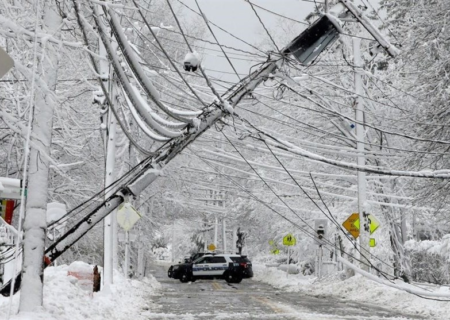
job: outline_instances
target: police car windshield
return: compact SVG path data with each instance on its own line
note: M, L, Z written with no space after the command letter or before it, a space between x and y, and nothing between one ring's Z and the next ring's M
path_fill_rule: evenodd
M203 256L201 257L200 257L193 261L194 264L201 260L206 259L204 258L209 256Z
M244 256L231 256L230 259L234 262L247 262L247 263L251 261L246 257Z

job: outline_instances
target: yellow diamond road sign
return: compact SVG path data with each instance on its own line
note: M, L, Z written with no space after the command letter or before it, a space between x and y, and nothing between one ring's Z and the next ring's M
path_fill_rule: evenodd
M210 251L214 251L216 248L217 247L213 244L209 244L211 245L208 245L207 249Z
M359 220L359 214L357 213L353 213L343 222L343 226L355 239L359 237L359 226L358 229L355 225L355 222Z
M370 213L368 217L370 229L370 234L371 234L377 230L380 224L378 220L371 214ZM355 227L359 229L360 227L360 223L359 219L354 222Z
M117 222L125 231L129 231L134 225L141 217L141 216L134 208L130 203L123 203L118 207L117 216Z
M296 238L291 234L286 235L283 239L283 245L290 246L292 246L296 244Z
M347 231L352 234L352 235L355 239L359 237L360 223L359 218L359 214L357 213L353 213L348 217L346 221L342 224ZM378 228L380 225L379 221L371 214L370 213L368 217L370 229L370 234L374 233Z

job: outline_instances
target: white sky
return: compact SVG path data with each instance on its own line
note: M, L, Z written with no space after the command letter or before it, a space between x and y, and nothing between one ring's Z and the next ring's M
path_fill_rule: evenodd
M265 35L260 23L249 4L244 0L198 0L200 6L208 19L231 33L252 44L256 44L264 40ZM314 10L314 3L301 0L252 0L253 3L282 15L296 20L303 21L308 14ZM218 73L210 70L219 70L232 73L233 71L226 60L222 57L214 57L210 55L204 55L203 64L208 71L208 74L221 79L234 82L238 81L237 77L231 74ZM227 45L254 52L254 49L226 34L213 26L211 26L221 44ZM276 29L281 18L255 7L257 11L267 28L272 30ZM248 74L249 68L257 62L237 60L232 61L239 73ZM198 11L195 0L180 0L190 7ZM195 15L186 9L184 13L187 17ZM208 53L222 56L222 53L207 51ZM207 33L208 39L214 41L208 30ZM208 48L220 49L217 46L207 45ZM318 4L322 1L318 0Z
M266 34L250 5L246 0L197 0L201 8L209 20L249 43L255 45L267 39ZM284 16L300 21L304 21L305 17L310 13L314 11L315 5L314 0L250 0L255 4ZM237 82L238 80L229 64L220 52L206 50L202 63L207 70L208 74L214 77L231 82ZM233 38L215 27L212 26L214 32L220 43L248 51L255 52L255 50L242 42ZM273 34L275 29L281 33L280 22L281 18L271 13L265 11L259 8L255 7L255 9L268 29ZM233 64L239 73L248 74L251 66L258 62L232 59ZM179 0L193 9L198 13L198 9L195 0ZM361 0L356 0L356 3L363 4L368 2L378 8L378 0L365 0L361 3ZM196 15L185 8L184 13L188 19ZM207 29L206 38L211 41L215 41ZM220 48L213 45L206 45L205 48L213 48L217 50ZM303 29L302 25L298 24L298 35ZM230 57L248 59L248 58L235 55L230 55ZM316 0L317 3L323 3L323 0ZM224 72L217 72L212 70L218 70ZM286 45L283 40L281 45ZM225 49L228 53L231 50Z

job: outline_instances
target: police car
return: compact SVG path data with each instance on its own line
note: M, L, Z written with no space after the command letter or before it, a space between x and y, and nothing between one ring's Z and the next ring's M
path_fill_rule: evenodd
M249 278L253 277L252 265L249 259L244 256L229 254L208 254L199 258L191 263L187 263L171 266L170 275L168 275L175 279L179 279L183 283L200 279L213 279L217 278L224 279L230 283L240 283L243 278Z

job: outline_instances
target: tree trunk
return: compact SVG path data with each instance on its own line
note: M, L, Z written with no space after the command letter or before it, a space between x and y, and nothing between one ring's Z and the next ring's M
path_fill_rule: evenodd
M46 232L46 211L48 191L49 160L42 156L37 148L31 148L30 154L28 188L25 219L24 224L24 242L23 261L22 280L19 312L31 311L43 305L43 268ZM53 96L43 88L37 87L32 134L31 138L35 145L40 146L46 153L50 154L52 136L53 114L56 102ZM56 87L58 58L57 49L47 41L45 53L41 48L43 59L40 74L50 90L54 92ZM56 36L58 29L62 22L61 17L47 4L44 9L43 32Z

